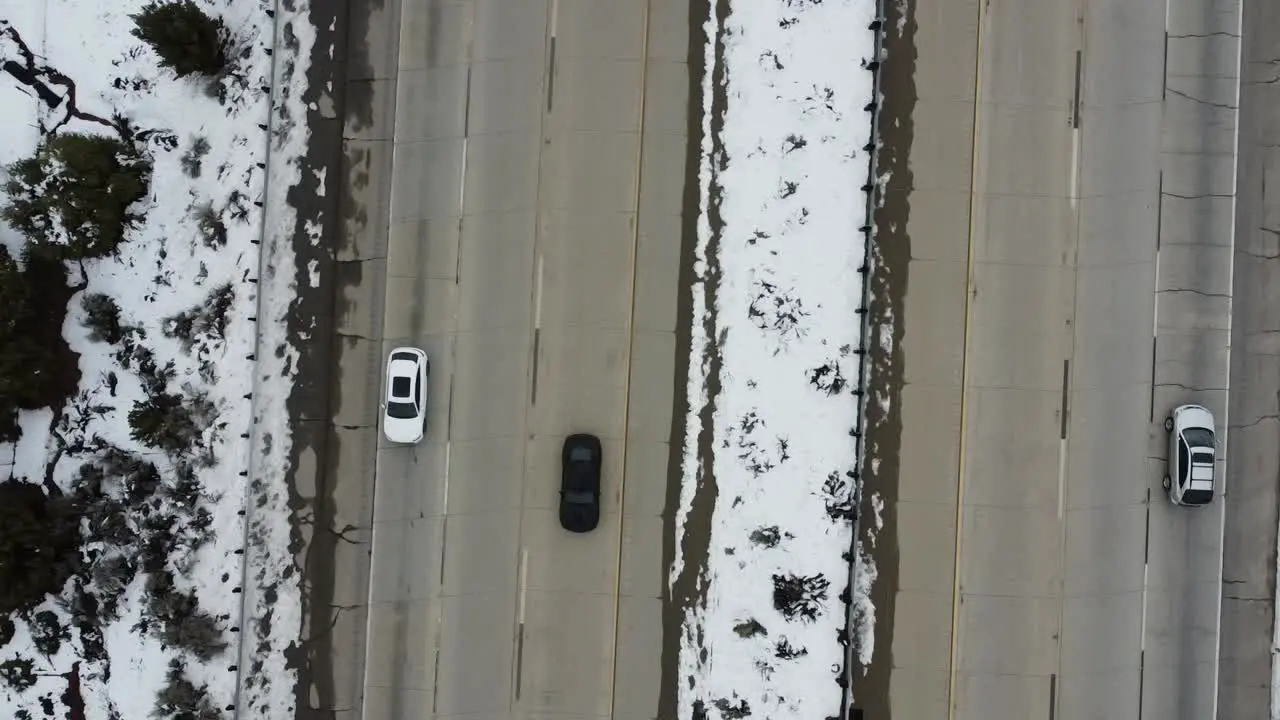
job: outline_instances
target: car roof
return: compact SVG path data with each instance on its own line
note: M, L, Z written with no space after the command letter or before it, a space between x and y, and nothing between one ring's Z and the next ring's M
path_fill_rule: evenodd
M389 365L388 372L393 377L416 377L418 368L418 363L414 360L392 359Z

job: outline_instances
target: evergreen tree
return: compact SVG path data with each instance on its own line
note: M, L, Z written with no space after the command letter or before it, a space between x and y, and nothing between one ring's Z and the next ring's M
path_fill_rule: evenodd
M210 17L191 0L179 0L171 2L153 0L132 17L136 25L131 34L150 45L160 58L160 65L171 69L180 77L194 74L210 76L218 74L226 65L226 31L220 19Z
M9 201L0 213L13 228L33 242L33 250L59 258L72 260L110 255L116 252L127 231L143 218L132 206L148 194L152 164L130 144L112 136L67 133L49 137L33 156L18 161L9 167L9 178L3 187Z
M128 415L128 421L133 439L146 445L173 453L180 453L187 448L198 430L183 405L182 397L168 392L162 392L135 403Z
M0 482L0 614L31 610L49 595L58 592L78 568L79 556L79 516L72 498L47 495L41 486L19 481Z
M17 410L58 406L76 391L80 377L77 354L71 351L62 334L67 302L73 291L67 286L65 266L61 261L38 255L28 256L25 270L0 245L0 441L14 441L19 435L15 421Z
M7 616L0 616L0 649L11 642L16 632L16 627L11 618Z

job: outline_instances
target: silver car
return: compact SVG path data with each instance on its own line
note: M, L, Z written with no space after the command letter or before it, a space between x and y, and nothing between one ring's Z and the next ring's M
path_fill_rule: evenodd
M426 353L421 348L401 347L392 351L389 356L386 375L386 392L383 404L383 431L388 441L414 445L422 440L426 427L426 403L428 387L429 363Z
M1169 435L1168 470L1163 479L1163 486L1174 504L1191 507L1200 507L1208 505L1215 495L1215 473L1216 441L1213 416L1206 408L1196 405L1182 405L1175 409L1171 415L1165 419L1164 428Z

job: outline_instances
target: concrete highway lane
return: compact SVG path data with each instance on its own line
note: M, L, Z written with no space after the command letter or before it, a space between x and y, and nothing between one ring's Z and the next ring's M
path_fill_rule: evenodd
M1214 712L1223 503L1198 512L1171 506L1161 489L1167 443L1162 420L1178 403L1203 403L1225 424L1229 351L1234 109L1235 5L1200 0L1155 4L1108 0L993 3L978 1L915 6L916 85L907 289L904 302L902 425L896 531L899 555L888 702L894 717L1029 718L1212 717Z
M423 347L432 363L426 440L415 448L378 443L362 718L654 718L657 706L661 640L662 525L676 369L675 332L686 143L688 8L686 0L402 0L384 27L398 26L398 57L378 104L395 114L380 357L402 343ZM575 431L596 434L604 444L603 512L598 530L578 536L560 528L557 514L560 443ZM372 398L380 394L380 367L352 379Z
M1280 44L1280 5L1250 0L1243 5L1244 18L1236 244L1233 284L1233 304L1228 482L1230 490L1225 503L1226 522L1218 716L1222 720L1269 717L1275 608L1277 519L1280 467L1280 367L1277 363L1277 314L1280 310L1280 234L1280 200L1273 174L1280 146L1280 87L1277 83L1276 47Z

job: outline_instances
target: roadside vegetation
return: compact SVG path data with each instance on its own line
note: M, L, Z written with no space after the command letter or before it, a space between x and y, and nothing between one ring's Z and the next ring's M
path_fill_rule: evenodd
M155 704L155 717L213 720L224 716L208 699L206 686L190 678L185 660L200 664L225 653L230 643L226 619L203 610L185 574L198 550L212 537L212 517L196 471L217 464L211 448L220 436L217 407L194 380L186 381L148 345L147 331L113 297L92 287L94 261L125 258L153 202L154 137L166 137L167 130L137 132L126 118L115 115L99 134L59 130L46 134L35 151L0 172L0 218L14 232L0 248L0 442L15 443L35 428L23 411L50 411L48 457L39 477L0 477L0 647L20 651L0 663L0 685L4 692L22 692L52 673L53 658L71 647L85 661L106 661L103 625L121 617L121 598L132 585L146 594L134 631L152 635L173 656ZM134 16L133 35L152 47L160 65L178 75L217 79L227 68L232 42L224 24L190 0L151 2ZM213 363L223 344L235 289L222 283L197 308L166 308L157 317L168 316L162 334L200 362L199 380L207 385L216 381ZM82 321L88 342L109 346L115 367L101 381L109 393L82 389L81 357L63 335L69 312ZM128 421L133 448L119 447L88 430L90 420L116 412ZM181 162L186 172L197 177L210 143L198 137ZM140 396L116 395L126 374ZM30 641L25 647L11 645L18 635Z

